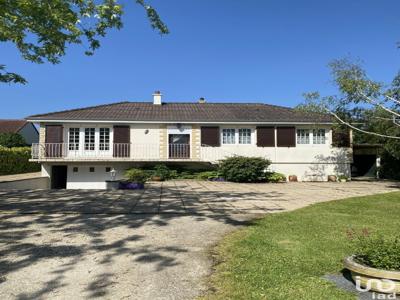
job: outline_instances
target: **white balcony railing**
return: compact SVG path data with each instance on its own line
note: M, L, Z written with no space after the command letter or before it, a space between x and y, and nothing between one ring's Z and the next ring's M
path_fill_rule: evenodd
M102 144L88 143L81 144L73 143L45 143L43 144L36 143L32 144L31 153L33 159L73 159L115 158L129 158L131 151L131 144L127 143L116 143L112 144L100 143Z
M190 159L191 155L190 150L190 144L169 144L168 147L168 157L171 159Z
M160 151L160 144L110 143L105 144L91 143L78 144L72 143L33 143L31 150L32 159L38 160L43 159L51 160L52 159L78 160L93 159L126 159L146 161L165 160L187 160L193 158L191 144L168 144L167 148L167 152ZM210 147L204 144L200 148L200 156L194 159L214 163L224 158L236 155L249 155L249 151L245 154L235 148L230 149L231 151L217 147ZM257 153L257 156L264 156L260 153Z

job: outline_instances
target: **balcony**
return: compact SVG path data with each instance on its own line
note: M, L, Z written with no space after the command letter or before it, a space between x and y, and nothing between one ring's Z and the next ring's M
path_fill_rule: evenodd
M143 144L125 143L103 144L87 143L83 144L65 143L33 143L31 150L31 156L33 161L105 161L113 160L118 161L155 161L178 160L193 160L191 154L191 149L189 144L168 144L166 152L160 151L160 144Z

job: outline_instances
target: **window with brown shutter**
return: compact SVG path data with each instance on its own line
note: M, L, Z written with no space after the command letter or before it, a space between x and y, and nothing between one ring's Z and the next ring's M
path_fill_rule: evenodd
M62 157L63 151L63 129L62 125L46 125L45 130L45 153L46 157Z
M204 146L219 147L220 145L220 134L219 127L217 126L204 126L202 127L201 128L201 145Z
M277 127L277 146L280 147L295 147L296 145L295 127Z
M114 126L113 131L113 139L114 147L113 156L116 157L129 157L130 155L130 127L128 126L123 126L117 125L119 126Z
M275 128L273 127L268 127L262 126L264 127L258 127L256 128L257 140L257 146L260 147L275 147Z

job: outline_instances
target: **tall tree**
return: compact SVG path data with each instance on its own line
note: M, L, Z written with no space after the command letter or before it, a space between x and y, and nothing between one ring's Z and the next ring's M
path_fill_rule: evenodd
M0 0L0 41L14 43L24 59L36 63L43 63L47 61L53 64L58 64L64 55L69 44L83 44L87 47L85 55L93 55L94 51L100 47L100 37L104 37L110 29L119 29L123 26L122 17L124 10L120 0ZM161 34L168 34L168 27L163 23L155 9L142 0L132 0L144 9L152 27ZM22 76L12 72L7 72L4 64L0 64L0 82L7 83L24 83L28 82Z

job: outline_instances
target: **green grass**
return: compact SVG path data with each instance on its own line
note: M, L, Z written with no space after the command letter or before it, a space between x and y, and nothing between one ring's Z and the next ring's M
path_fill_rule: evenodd
M210 281L213 292L204 297L208 299L355 299L355 295L340 290L333 284L321 278L325 274L339 273L343 268L342 261L345 256L352 254L352 246L345 233L348 228L359 230L366 228L373 232L389 235L397 234L400 227L400 192L355 198L318 204L291 212L269 215L256 221L250 226L228 235L215 250L216 260L216 270Z

